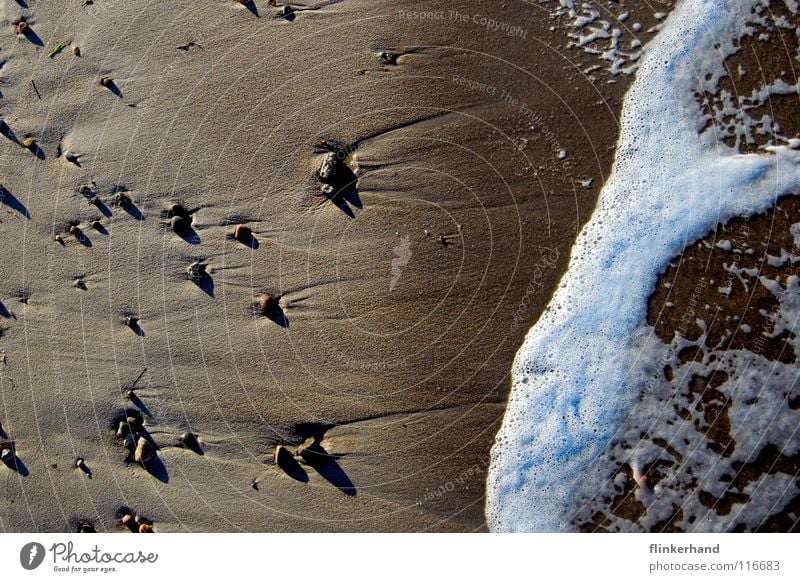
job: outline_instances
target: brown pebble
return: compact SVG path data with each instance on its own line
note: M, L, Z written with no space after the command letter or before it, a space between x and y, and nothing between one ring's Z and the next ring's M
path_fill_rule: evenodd
M99 82L103 86L107 88L111 86L113 82L113 80L109 77L102 77Z
M275 299L269 294L265 294L260 298L258 306L259 313L264 316L267 316L275 306Z
M124 514L126 515L122 516L121 521L124 524L129 524L133 519L134 521L134 516L130 514Z
M240 224L235 227L233 234L233 238L241 242L249 240L252 236L252 232L250 228L244 225Z
M139 529L139 533L153 533L153 529L151 525L145 523L140 525Z
M178 216L187 217L190 215L186 210L181 204L176 203L171 205L169 212L171 217Z
M77 57L78 57L81 55L81 51L79 46L75 45L73 45L71 49L73 55Z
M63 244L63 238L61 235L57 234L53 236L53 239L54 241L60 243L58 244Z
M153 459L155 455L155 451L146 438L140 437L134 455L134 461L143 465L144 466L148 465Z
M90 224L92 228L98 231L100 231L103 227L102 228L102 224L99 220L95 220L90 223Z
M79 236L81 232L79 227L75 225L72 225L69 229L69 234L73 235L74 236Z
M16 24L15 29L17 33L21 34L25 34L29 31L29 26L26 21L23 20Z
M33 149L36 145L36 143L34 139L29 137L30 138L25 138L22 143L23 146L28 149Z
M178 234L186 233L190 228L188 220L184 216L180 215L174 215L170 220L170 227L172 231Z

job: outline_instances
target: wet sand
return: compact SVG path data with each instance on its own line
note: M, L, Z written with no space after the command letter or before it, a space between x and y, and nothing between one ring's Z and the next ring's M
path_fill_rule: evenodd
M142 8L113 0L86 5L3 1L0 16L0 65L3 121L0 292L0 422L17 455L0 470L0 531L68 531L87 519L100 531L123 530L115 514L124 505L153 519L155 531L472 531L484 529L484 482L490 446L503 414L511 360L564 270L573 238L588 217L611 164L622 97L631 77L584 73L594 60L569 44L564 18L552 18L553 6L524 3L405 2L402 14L391 1L331 1L299 6L289 15L265 2L155 3ZM147 469L136 463L114 430L127 409L142 414L144 434L159 450ZM321 193L317 170L330 151L341 156L354 178L333 200ZM324 460L279 468L272 459L275 445L293 446L317 436ZM173 203L189 211L191 227L178 235L167 225ZM642 43L656 22L645 2L626 3L643 23ZM207 276L194 283L185 269L197 260L207 265ZM254 236L243 243L229 237L236 224L247 224ZM176 445L187 429L199 436L198 451ZM257 302L267 292L279 301L262 317ZM14 30L23 15L29 30ZM79 456L91 473L75 467Z

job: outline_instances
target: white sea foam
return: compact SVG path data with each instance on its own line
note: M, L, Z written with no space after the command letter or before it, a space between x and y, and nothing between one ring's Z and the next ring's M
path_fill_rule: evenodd
M645 51L637 77L625 99L621 131L612 175L600 194L597 208L576 241L567 272L539 322L530 331L514 362L512 391L504 420L493 447L487 494L487 519L493 531L566 531L578 509L574 503L596 484L594 466L635 400L654 364L652 353L642 350L642 339L653 331L645 323L648 297L670 259L717 224L737 215L748 215L768 209L779 195L797 190L800 185L800 153L784 147L772 148L773 156L741 155L717 142L712 131L697 135L705 121L691 91L703 83L716 83L722 60L716 46L730 44L756 0L683 0Z

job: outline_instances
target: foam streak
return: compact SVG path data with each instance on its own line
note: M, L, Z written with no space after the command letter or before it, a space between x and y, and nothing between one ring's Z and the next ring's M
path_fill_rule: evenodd
M645 322L648 297L669 260L720 221L769 209L779 195L796 190L800 184L800 157L786 148L775 148L772 156L740 155L717 142L713 135L698 135L701 113L691 92L710 63L721 67L723 58L714 47L716 41L736 33L754 0L686 0L679 4L658 35L646 48L639 72L625 100L617 155L611 177L600 194L597 209L577 239L567 271L543 316L528 334L514 362L512 391L503 424L496 438L488 480L487 519L493 531L568 531L577 508L570 505L580 491L592 487L592 465L605 449L647 378L650 359L636 347L650 331Z

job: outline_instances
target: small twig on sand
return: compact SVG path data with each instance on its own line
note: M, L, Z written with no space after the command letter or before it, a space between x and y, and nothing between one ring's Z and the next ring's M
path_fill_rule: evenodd
M40 100L42 99L37 87L36 87L35 83L32 78L31 81L31 83L33 88L37 95L37 96Z

